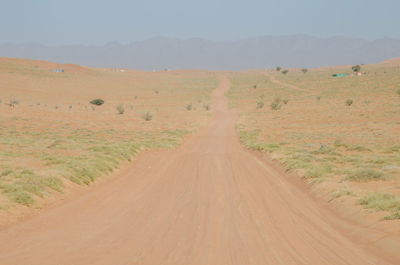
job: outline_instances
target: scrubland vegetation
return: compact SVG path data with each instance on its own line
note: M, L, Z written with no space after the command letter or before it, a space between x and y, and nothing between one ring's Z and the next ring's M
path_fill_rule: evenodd
M0 211L7 211L18 205L40 207L41 201L55 193L63 193L72 185L89 185L102 176L109 174L119 168L124 162L131 161L140 151L178 147L182 139L207 121L210 116L211 91L217 86L217 78L212 74L198 71L148 73L131 71L117 72L107 69L94 69L75 66L55 66L51 63L26 60L0 59L0 205ZM186 111L181 102L200 102L191 104L191 111ZM52 73L50 69L66 67L65 73Z
M400 217L400 135L400 98L396 96L396 90L400 80L400 66L390 64L362 65L363 76L352 75L354 70L351 66L319 69L308 71L292 69L282 76L278 69L270 71L253 71L231 74L232 87L229 93L230 106L238 110L240 114L237 128L242 144L250 149L271 153L272 157L282 162L288 170L292 170L318 188L326 190L332 194L332 200L344 199L353 200L354 204L370 209L382 211L385 219L395 219ZM265 102L271 102L270 108L255 108L261 96ZM348 73L347 77L331 77L335 73ZM252 87L257 83L257 89Z

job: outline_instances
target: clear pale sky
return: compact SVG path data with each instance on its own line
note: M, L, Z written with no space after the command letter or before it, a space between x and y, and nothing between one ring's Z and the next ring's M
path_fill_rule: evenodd
M306 34L321 37L328 37L340 35L364 38L371 40L384 37L400 38L400 0L394 0L289 0L178 0L144 0L140 1L130 0L0 0L0 42L37 42L50 45L71 44L104 44L111 41L117 41L123 43L150 38L156 36L165 36L181 38L199 37L216 40L233 40L255 36L272 35Z

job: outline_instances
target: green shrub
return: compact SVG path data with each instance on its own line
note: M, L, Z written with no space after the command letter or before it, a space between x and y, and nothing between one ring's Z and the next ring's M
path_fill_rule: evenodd
M253 85L253 88L256 89L257 87L257 85Z
M256 107L256 109L260 109L264 107L264 102L262 101L258 101Z
M353 72L360 72L361 70L361 66L360 65L356 65L352 67Z
M282 74L286 75L289 71L290 70L284 70L283 69Z
M206 111L210 110L210 104L209 103L205 103L203 106L205 110L208 110Z
M319 101L321 100L321 96L319 95L315 97L317 98L316 99Z
M119 114L124 114L125 111L125 107L121 104L119 104L116 108Z
M347 99L345 103L347 106L351 106L353 104L353 100L351 99Z
M104 104L104 100L100 99L93 99L95 100L91 100L90 103L90 104L97 105L99 106Z
M289 100L287 99L283 99L283 101L282 102L286 105L287 104Z
M399 96L400 94L400 88L398 88L396 92Z
M191 103L187 105L186 108L188 111L192 110L193 107Z
M277 68L276 66L276 71L279 71L277 72L281 71L282 68L278 66Z

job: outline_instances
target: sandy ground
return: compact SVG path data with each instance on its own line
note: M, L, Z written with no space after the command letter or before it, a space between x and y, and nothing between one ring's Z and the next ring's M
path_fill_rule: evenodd
M14 222L41 211L54 201L76 190L86 190L86 185L93 185L73 180L74 172L81 170L86 171L75 174L81 177L92 175L90 171L102 172L96 176L96 182L111 172L103 167L114 163L112 176L116 174L115 170L121 169L123 163L136 159L136 155L145 151L172 148L179 145L186 135L193 133L210 119L213 109L205 109L211 101L211 91L219 84L214 73L203 71L170 71L144 72L132 70L91 68L74 65L63 65L42 61L7 58L0 57L0 228ZM55 188L43 183L50 178L62 183ZM90 101L98 98L102 99L106 102L101 106L91 105ZM144 113L151 113L152 120L144 120ZM117 108L121 104L125 110L124 114L119 114ZM51 69L65 69L64 73L54 73ZM187 110L189 103L193 109ZM53 159L58 162L49 163ZM25 176L22 172L30 173ZM14 101L13 107L9 104Z
M363 234L370 233L378 237L383 235L365 226L361 227L339 218L307 193L306 188L240 146L234 125L237 118L236 114L228 109L225 94L229 88L229 81L223 77L219 88L214 91L215 105L215 116L210 124L176 150L147 153L141 156L133 168L121 176L113 179L80 196L73 199L32 219L0 231L0 265L19 264L60 264L205 264L364 264L400 264L399 256L389 254L386 250L400 246L398 240L385 245L363 241Z

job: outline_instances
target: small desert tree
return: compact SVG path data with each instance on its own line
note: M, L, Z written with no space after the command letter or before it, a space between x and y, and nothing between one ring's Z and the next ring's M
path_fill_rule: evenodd
M277 68L276 66L276 71L279 71L277 72L281 71L282 68L279 66Z
M286 75L289 71L288 70L284 70L283 69L282 74Z
M300 70L305 74L308 72L308 69L304 68Z
M93 99L95 100L91 100L90 103L94 105L98 105L99 106L104 104L104 100L100 99Z
M356 73L361 71L361 66L360 65L356 65L352 67L353 72L355 72Z

